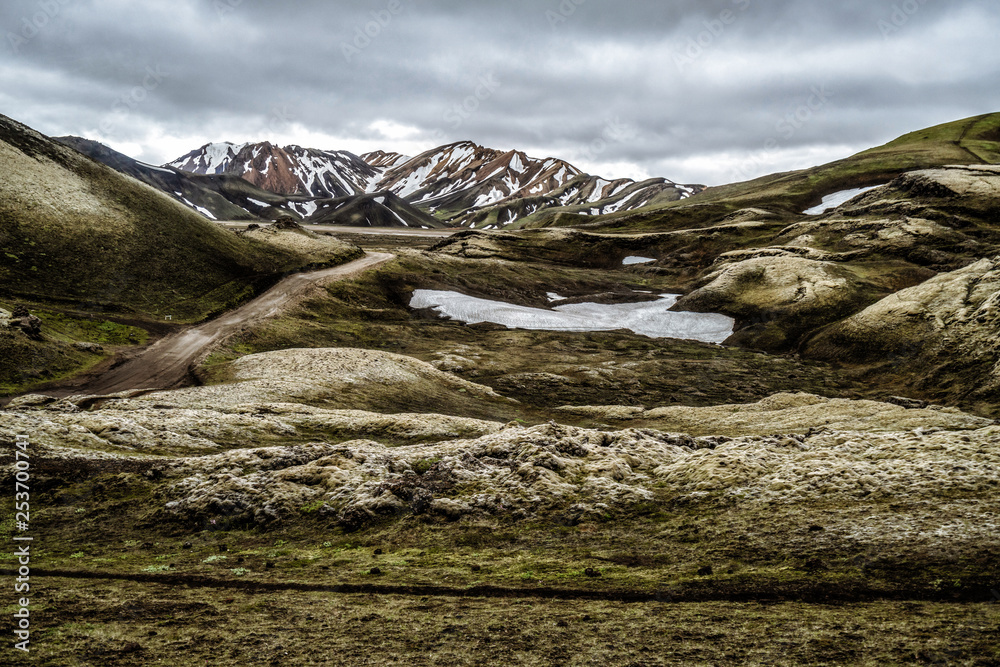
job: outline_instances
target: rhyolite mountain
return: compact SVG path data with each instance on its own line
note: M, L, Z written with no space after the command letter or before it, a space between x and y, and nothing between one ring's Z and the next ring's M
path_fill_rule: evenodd
M282 195L301 195L319 198L337 198L369 192L369 185L377 181L381 172L356 155L341 151L324 151L296 146L279 147L267 142L237 145L227 143L209 144L165 165L196 174L225 174L237 176L263 189Z
M164 166L200 175L234 175L275 194L331 199L383 192L391 193L449 225L500 229L538 211L572 206L572 212L592 215L631 210L652 204L680 200L703 190L703 186L677 184L659 177L638 183L630 179L606 179L586 174L564 160L532 158L520 151L498 151L465 141L436 148L411 158L397 153L378 151L359 157L345 151L326 151L295 146L279 147L269 143L246 144L210 143ZM297 210L308 223L315 209Z
M328 173L330 180L316 179L315 191L327 193L321 196L296 194L284 194L260 187L243 177L226 172L227 161L241 152L229 149L208 151L187 164L205 173L196 173L171 166L159 167L138 161L95 141L69 136L55 139L104 164L154 187L212 220L230 220L254 222L269 221L288 216L297 219L336 225L432 228L445 226L440 221L397 198L387 199L388 193L356 194L352 188L350 194L334 195L348 190ZM293 192L299 187L268 178L280 172L265 167L259 180L266 186ZM287 164L294 154L281 152L270 156ZM259 162L267 160L262 152L255 158ZM359 216L357 211L364 211L366 215Z

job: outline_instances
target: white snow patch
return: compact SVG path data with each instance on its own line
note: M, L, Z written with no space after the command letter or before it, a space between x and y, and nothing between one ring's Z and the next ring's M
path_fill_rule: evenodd
M318 210L318 204L314 201L306 201L304 202L299 202L294 205L297 211L306 218L310 217Z
M489 194L479 196L473 206L473 208L480 208L494 204L505 198L505 194L496 188L492 188Z
M137 161L138 164L151 169L162 172L170 174L175 173L170 170L139 161Z
M825 196L820 205L810 208L803 212L806 215L820 215L824 213L829 209L837 208L863 193L867 192L881 186L872 186L870 187L851 189L838 192Z
M397 213L391 209L386 208L388 209L404 227L409 227L410 225Z
M443 316L470 324L488 322L519 329L552 331L582 332L627 329L639 334L655 338L692 339L710 343L721 343L733 333L735 321L725 315L682 312L673 312L669 310L680 297L676 295L662 294L659 301L625 304L610 304L583 303L560 306L550 311L472 297L451 291L416 290L410 303L411 308L432 308Z
M629 256L624 259L622 263L626 266L644 264L654 262L658 260L652 258L641 257L635 256Z
M203 207L199 206L195 206L195 209L205 216L213 221L217 219L209 210Z

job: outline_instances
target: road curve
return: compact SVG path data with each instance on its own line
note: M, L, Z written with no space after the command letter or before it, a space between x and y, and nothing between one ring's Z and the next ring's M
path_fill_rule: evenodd
M340 266L312 272L295 274L287 277L252 301L211 321L167 336L144 350L137 356L99 376L72 392L78 394L103 395L132 390L161 390L176 386L184 380L194 362L212 346L248 323L274 316L312 286L335 280L346 279L393 259L394 255L386 253L369 253L361 259Z

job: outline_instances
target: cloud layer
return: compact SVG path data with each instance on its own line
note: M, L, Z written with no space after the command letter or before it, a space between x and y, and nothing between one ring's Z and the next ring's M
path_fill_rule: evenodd
M267 2L262 0L7 0L0 8L0 111L51 135L74 134L100 140L140 159L161 164L207 142L263 140L361 152L378 148L412 154L451 141L469 139L488 146L568 159L583 169L606 176L664 176L678 181L716 184L830 161L929 125L1000 110L1000 52L991 46L1000 29L1000 16L990 0L901 0L819 3L802 0L629 0L508 0L504 2L409 0Z

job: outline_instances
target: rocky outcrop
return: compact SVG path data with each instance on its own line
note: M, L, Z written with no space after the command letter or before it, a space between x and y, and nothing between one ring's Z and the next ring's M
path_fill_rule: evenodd
M440 521L493 517L505 522L539 518L570 524L626 515L638 506L698 504L796 506L820 499L845 506L906 498L907 502L960 499L970 517L986 517L1000 486L995 471L1000 462L1000 427L988 426L955 432L936 428L882 433L823 429L806 434L732 437L695 437L645 429L606 432L548 424L529 428L496 425L478 438L434 438L420 445L390 446L367 439L342 442L318 441L288 444L252 447L176 458L137 456L110 435L116 427L137 429L135 403L87 413L67 413L53 408L6 414L0 434L28 426L48 435L34 440L37 454L47 459L129 461L156 465L158 481L152 511L157 520L199 525L218 520L229 524L266 526L297 521L309 514L348 531L416 515ZM205 442L234 426L247 443L261 442L260 415L247 412L223 426L215 421L237 413L172 412L162 405L146 410L167 412L176 432L200 433ZM262 415L273 422L299 418L287 407L275 406L276 415ZM447 419L427 416L428 423L444 423ZM134 432L134 440L145 440L150 434ZM357 415L360 420L388 417Z
M315 264L342 263L362 256L363 252L357 247L331 237L319 235L302 227L289 217L266 227L252 225L238 234L245 238L261 242L299 254Z
M698 408L675 406L650 409L622 406L569 406L560 408L561 412L619 424L637 425L675 432L727 435L762 435L772 433L804 433L819 429L845 430L863 430L867 432L888 432L921 429L977 429L992 425L992 420L963 413L955 408L929 406L927 402L903 397L887 397L884 401L832 399L805 393L792 394L777 394L756 403L727 405Z
M23 306L17 306L14 309L8 322L8 327L19 329L27 336L34 339L41 339L41 329L42 323L41 319L33 315Z
M870 295L875 288L844 265L802 257L785 252L772 256L760 256L723 265L705 278L702 286L679 300L673 309L681 311L712 312L725 314L737 319L737 332L726 342L773 350L785 349L794 344L798 336L815 327L841 318L874 300Z
M994 165L934 168L904 173L885 186L871 190L825 216L805 217L776 231L768 246L754 245L720 254L711 270L702 272L693 292L679 301L676 309L723 313L738 318L737 333L727 342L770 351L797 350L802 339L822 327L856 313L895 292L919 285L940 273L954 272L1000 251L1000 236L993 222L1000 198L1000 168Z
M456 414L463 408L474 411L476 402L510 407L515 404L488 387L470 382L411 357L378 351L338 348L334 349L292 349L246 356L231 363L228 368L228 383L169 392L171 402L188 407L217 407L269 402L293 402L349 409L365 406L384 406L391 409L408 403L429 410L450 406Z
M891 218L863 219L839 217L807 221L790 226L779 234L777 241L787 246L805 248L823 248L839 253L844 260L863 261L887 257L902 259L918 266L929 267L935 270L948 270L960 267L968 255L988 251L989 246L970 236L941 222L915 216L926 211L911 211L914 215Z
M492 391L401 355L355 350L290 350L246 357L233 363L229 384L162 392L62 399L24 397L13 401L0 418L0 447L20 433L32 433L33 457L58 470L86 466L142 472L151 503L145 520L194 526L209 524L267 526L309 519L349 531L411 517L440 522L487 519L509 522L538 519L569 525L626 516L640 508L707 504L747 508L798 507L818 499L846 507L906 497L908 502L937 501L943 496L963 502L961 516L978 526L996 503L1000 426L953 410L825 399L809 395L778 395L754 405L700 409L663 407L638 416L628 407L600 408L602 418L669 423L703 435L639 428L600 431L549 423L532 427L437 414L384 414L356 407L390 391L395 401L415 390L427 406L449 392L494 405L504 401ZM7 464L0 477L13 473Z
M19 398L4 413L0 434L12 438L18 433L31 433L33 443L50 450L46 456L66 457L88 452L115 452L131 456L152 454L186 456L196 453L213 453L233 447L291 445L321 438L336 441L364 438L395 445L473 437L500 431L502 423L441 415L401 414L388 415L357 410L322 409L296 403L250 402L242 405L197 408L185 407L167 394L153 394L137 398L119 398L73 397L59 401L32 396ZM102 406L97 410L84 409L96 402Z
M982 260L963 269L938 276L918 286L901 291L822 331L808 342L804 353L817 358L873 362L885 360L895 367L921 375L921 385L931 389L936 388L951 395L995 395L1000 389L1000 340L996 335L1000 328L1000 258Z
M970 166L951 166L943 168L913 171L903 174L891 183L890 187L917 197L930 198L943 198L960 197L964 199L986 198L992 200L1000 199L1000 165L972 165Z

